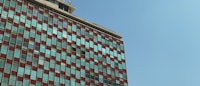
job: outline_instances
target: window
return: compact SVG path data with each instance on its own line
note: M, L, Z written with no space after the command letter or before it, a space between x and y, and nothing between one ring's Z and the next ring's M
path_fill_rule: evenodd
M42 78L43 72L43 70L39 68L37 71L37 77L38 77Z
M44 14L43 19L44 21L48 21L48 15L46 14Z
M23 67L19 67L18 70L18 74L19 76L23 76L24 74L24 68Z
M9 4L10 1L6 0L5 0L4 1L4 5L5 7L9 7L10 2Z
M76 52L76 48L74 47L72 47L72 50Z
M0 58L0 68L4 68L5 62L5 60Z
M54 73L53 72L49 72L49 80L54 81Z
M11 30L12 24L12 22L6 22L6 24L5 28L9 29L10 30Z
M43 77L43 82L46 83L48 82L48 74L45 74L44 72Z
M4 22L0 22L0 30L4 30L5 26L5 23Z
M58 19L57 18L53 18L53 24L57 24L58 23Z
M16 12L19 12L20 14L21 10L21 6L17 4L16 5Z
M67 11L68 11L69 7L68 6L61 3L59 3L59 8L64 10Z
M48 0L46 1L54 2L57 0Z
M36 16L37 16L38 10L34 9L33 10L33 15Z
M15 11L9 10L8 15L8 17L13 18L14 12Z
M31 76L29 77L33 80L36 80L36 71L32 70L31 72Z
M2 45L1 49L1 53L6 54L7 54L7 52L8 46L4 45Z
M14 84L15 86L16 76L11 75L9 81L9 85L13 85L14 86Z
M73 78L71 78L71 86L75 86L75 79Z

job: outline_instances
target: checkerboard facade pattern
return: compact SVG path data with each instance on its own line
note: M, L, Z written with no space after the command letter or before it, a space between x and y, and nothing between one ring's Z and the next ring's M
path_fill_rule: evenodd
M123 41L117 38L99 30L67 17L52 11L44 7L37 4L32 3L26 0L0 0L0 85L3 86L127 86L127 76L125 60L124 49Z

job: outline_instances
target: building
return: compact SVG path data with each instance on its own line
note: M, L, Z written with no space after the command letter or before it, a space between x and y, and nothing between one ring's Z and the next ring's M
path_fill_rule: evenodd
M75 8L69 3L64 2L61 0L0 0L0 85L3 86L127 86L127 75L125 62L124 45L120 35L114 32L93 23L89 22L77 17L72 14Z

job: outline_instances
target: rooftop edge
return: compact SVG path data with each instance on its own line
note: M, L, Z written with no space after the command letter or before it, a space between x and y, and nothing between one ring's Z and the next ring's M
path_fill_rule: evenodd
M47 1L41 0L27 0L27 1L40 5L50 9L53 11L54 11L62 15L66 16L75 20L79 22L87 25L101 31L117 38L120 39L123 37L119 34L110 30L100 26L96 24L80 18L63 10L60 9L54 5L54 4Z

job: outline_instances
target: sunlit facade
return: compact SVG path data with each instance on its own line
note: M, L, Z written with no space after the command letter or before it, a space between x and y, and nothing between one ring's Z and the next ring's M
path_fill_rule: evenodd
M50 6L46 6L38 1L41 0L0 0L0 86L127 86L127 74L126 69L124 49L124 45L120 35L101 27L97 25L78 18L73 15L73 14L55 9ZM53 0L48 1L55 1L60 4L59 1Z

